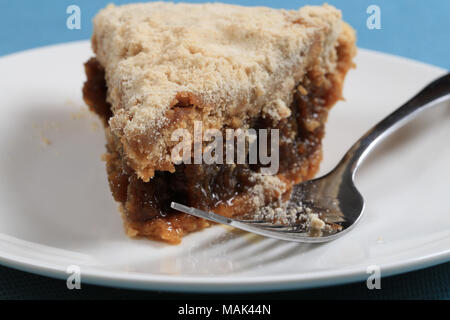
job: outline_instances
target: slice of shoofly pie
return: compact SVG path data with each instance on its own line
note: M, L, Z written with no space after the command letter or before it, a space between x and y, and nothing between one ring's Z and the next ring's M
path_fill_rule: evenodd
M356 52L354 31L341 20L341 12L328 5L317 7L308 6L297 10L279 10L262 7L246 7L222 4L192 4L147 3L105 7L95 18L92 45L95 56L85 64L87 79L83 91L85 101L104 121L107 140L105 159L110 187L115 200L119 202L128 234L178 243L184 234L206 227L211 223L170 209L171 200L227 216L245 215L288 199L292 184L314 177L321 160L321 143L328 111L341 97L343 83L346 73L353 65L352 60ZM224 133L228 129L279 129L279 165L275 175L263 175L259 164L242 163L238 164L175 164L170 153L179 142L172 139L172 132L181 128L193 133L195 121L201 121L203 130L216 129Z

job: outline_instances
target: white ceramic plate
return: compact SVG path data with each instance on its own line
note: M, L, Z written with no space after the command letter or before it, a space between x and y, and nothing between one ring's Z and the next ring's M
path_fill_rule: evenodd
M85 78L82 65L92 54L87 42L77 42L33 50L0 58L0 145L2 152L0 163L0 263L14 268L58 278L67 278L66 269L72 264L81 267L81 282L132 288L185 291L213 291L217 292L303 288L366 280L368 266L377 265L381 267L381 275L386 276L425 267L450 260L450 146L450 105L442 105L427 112L383 143L370 157L359 172L357 183L367 202L365 214L357 227L341 239L321 245L299 244L273 240L218 226L187 236L181 245L173 246L151 241L129 239L124 235L121 218L108 188L104 165L101 159L105 143L100 122L88 113L81 99L81 87ZM345 87L346 102L340 102L330 114L324 146L325 153L321 173L330 170L349 146L370 127L409 98L428 82L445 72L438 68L396 57L360 49L357 59L358 68L350 72Z

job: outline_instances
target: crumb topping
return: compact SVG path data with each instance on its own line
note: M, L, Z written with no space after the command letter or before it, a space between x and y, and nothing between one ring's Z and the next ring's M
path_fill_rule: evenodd
M332 72L336 67L336 50L337 40L342 28L341 13L329 4L319 7L306 6L298 10L280 10L263 7L246 7L224 4L178 4L158 2L119 6L109 5L95 17L92 44L98 60L104 68L108 89L107 101L112 105L113 115L109 122L111 129L121 142L128 157L141 165L133 165L141 178L148 178L155 170L165 169L156 163L167 161L167 142L170 138L165 131L169 126L168 111L178 105L200 108L203 116L219 120L209 123L213 127L220 127L225 124L232 125L233 119L249 119L262 111L275 120L289 117L289 108L296 86L312 63L319 68L313 72L324 73Z

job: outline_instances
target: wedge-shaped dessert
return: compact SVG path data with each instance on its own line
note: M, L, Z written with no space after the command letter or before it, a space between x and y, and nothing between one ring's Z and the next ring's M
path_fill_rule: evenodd
M314 177L321 160L321 143L328 111L341 97L343 82L356 51L354 31L341 20L341 13L331 6L305 7L298 10L278 10L262 7L245 7L221 4L191 4L150 3L106 7L95 18L92 46L96 56L85 64L87 79L83 91L85 101L104 121L107 140L106 164L110 187L115 200L119 202L128 234L178 243L184 234L209 226L207 221L173 211L170 207L171 200L228 216L247 214L266 208L272 203L288 199L292 184ZM258 129L279 129L279 163L276 174L268 175L261 173L262 164L257 163L210 164L178 163L173 161L172 150L180 142L173 139L173 132L181 128L193 132L196 121L201 121L202 130L217 129L224 133L228 129L255 129L259 140Z

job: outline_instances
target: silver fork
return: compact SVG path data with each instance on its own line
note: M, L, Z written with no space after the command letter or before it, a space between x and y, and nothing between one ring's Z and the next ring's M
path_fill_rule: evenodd
M237 219L229 218L210 212L206 212L177 203L172 202L171 207L175 209L200 218L227 225L264 236L278 239L298 242L313 243L326 242L339 238L353 228L362 215L364 208L364 200L354 183L355 173L363 161L373 148L383 139L414 118L421 112L445 100L450 98L450 73L448 73L427 86L409 101L382 120L365 134L350 148L336 167L330 172L324 176L295 185L286 210L297 207L300 205L309 212L319 213L320 219L328 226L313 234L311 228L303 221L298 223L288 224L275 223L271 221Z

